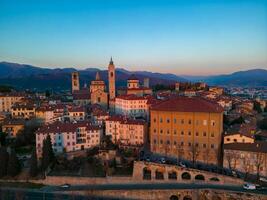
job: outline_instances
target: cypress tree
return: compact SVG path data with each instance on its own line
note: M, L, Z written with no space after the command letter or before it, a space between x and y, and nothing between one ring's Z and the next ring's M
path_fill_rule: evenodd
M34 149L31 156L30 165L30 174L33 178L34 177L38 174L38 163L37 159L36 150Z
M7 148L1 147L0 150L0 164L1 162L0 167L0 177L6 176L7 174L7 170L9 155L6 149Z
M7 174L10 176L14 176L18 175L21 169L20 163L18 158L14 150L12 150L9 158L8 163Z
M50 163L54 161L54 154L52 146L51 138L49 134L46 139L43 141L42 156L42 169L45 170L47 169Z
M52 146L51 138L49 134L47 138L47 145L49 156L49 161L50 163L54 161L55 158Z

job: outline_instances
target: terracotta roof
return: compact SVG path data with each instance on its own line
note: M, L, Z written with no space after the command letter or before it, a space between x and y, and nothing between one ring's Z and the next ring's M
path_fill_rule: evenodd
M37 130L36 134L40 133L44 134L47 133L70 132L76 132L77 130L77 128L85 127L87 131L88 130L97 130L101 129L101 127L92 125L89 121L78 121L80 122L72 123L56 122L52 124L50 124L43 126Z
M151 110L160 111L167 111L186 112L202 112L219 113L223 112L223 108L217 104L202 98L198 97L184 97L180 96L182 97L177 97L166 100L151 107Z
M68 108L68 112L85 112L85 108L80 106L76 107L72 107Z
M146 98L144 97L139 96L132 94L127 94L125 95L121 95L115 98L117 98L117 99L132 100L146 100Z
M121 123L122 124L137 125L143 125L147 123L143 120L131 119L121 115L115 115L113 116L112 116L105 120L108 121L116 121Z
M256 142L254 143L236 143L224 144L224 149L227 150L236 150L241 151L258 152L267 153L267 143L265 142Z
M147 87L140 86L139 88L127 88L126 90L131 91L135 91L142 90L140 91L149 90L153 90Z
M73 94L73 99L76 100L84 100L84 99L88 100L92 97L90 97L90 93L77 93Z

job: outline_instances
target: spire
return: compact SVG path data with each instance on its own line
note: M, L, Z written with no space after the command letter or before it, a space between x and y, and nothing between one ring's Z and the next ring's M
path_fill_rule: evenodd
M100 80L100 75L98 71L97 70L96 76L96 80Z
M108 64L113 65L113 62L112 57L111 55L110 63Z

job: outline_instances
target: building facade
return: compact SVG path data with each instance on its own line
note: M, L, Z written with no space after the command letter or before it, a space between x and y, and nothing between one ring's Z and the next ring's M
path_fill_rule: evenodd
M36 147L37 157L40 158L42 157L42 153L43 141L50 134L53 149L56 154L66 152L70 152L72 151L88 149L99 145L102 137L103 132L102 127L93 125L89 122L85 121L81 121L83 122L70 123L54 122L56 123L46 125L38 129L36 133Z
M135 120L124 117L124 116L117 115L109 118L105 121L106 129L106 135L111 135L112 141L117 144L119 144L125 146L141 146L146 143L147 139L147 125L144 120Z
M24 95L19 93L17 93L11 92L13 93L1 94L0 95L0 113L3 112L11 112L11 108L15 103L20 102L21 102L24 97Z
M152 152L188 160L195 162L200 162L212 164L220 164L222 161L221 149L223 128L223 109L218 105L198 97L177 97L162 102L151 107L150 118L151 127L150 128L150 147Z
M91 98L91 104L98 104L104 107L107 107L108 105L108 95L106 91L105 92L106 85L105 87L105 82L102 80L101 80L99 72L97 72L96 75L96 79L92 81L91 82L90 88Z
M261 176L267 176L267 143L265 142L256 142L254 143L238 143L224 144L224 159L223 166L232 170L242 172L246 174L258 174Z
M122 95L115 98L115 112L116 114L128 116L132 118L147 118L149 113L148 106L147 101L148 103L148 98L134 95Z

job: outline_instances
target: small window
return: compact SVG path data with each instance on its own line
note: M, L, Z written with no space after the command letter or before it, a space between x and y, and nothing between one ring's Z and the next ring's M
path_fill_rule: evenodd
M190 120L189 119L188 124L191 124L193 122Z
M191 146L191 142L189 142L188 144L189 148Z
M203 148L206 148L206 144L203 144Z
M168 119L165 121L168 123L170 123L170 120Z
M213 144L211 144L211 148L214 148L216 146Z
M196 132L196 136L199 136L199 134L200 133Z

